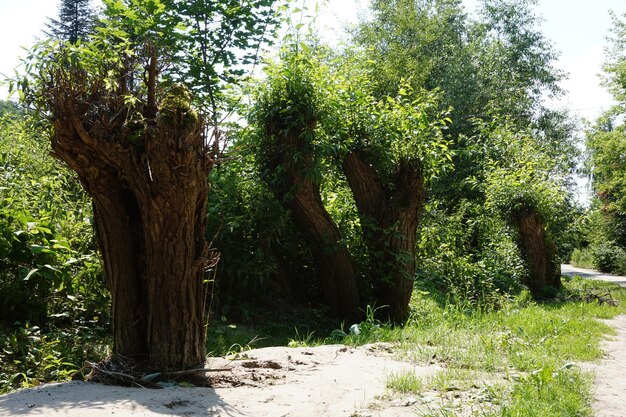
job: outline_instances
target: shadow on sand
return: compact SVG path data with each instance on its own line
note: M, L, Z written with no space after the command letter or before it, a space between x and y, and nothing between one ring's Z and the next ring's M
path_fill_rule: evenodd
M48 384L0 396L0 416L14 416L27 415L52 416L63 415L93 417L108 416L153 415L188 416L192 415L213 416L247 416L248 414L226 403L210 388L187 388L177 387L161 389L130 388L75 381L66 383Z

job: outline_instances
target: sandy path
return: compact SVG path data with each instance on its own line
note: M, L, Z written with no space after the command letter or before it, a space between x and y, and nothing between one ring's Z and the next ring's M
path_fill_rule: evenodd
M371 345L352 349L341 344L312 348L293 349L285 348L266 348L247 352L243 359L229 362L224 359L214 359L209 364L212 368L231 366L232 370L224 375L226 380L239 380L244 386L217 388L185 388L177 387L162 389L123 388L82 382L44 385L36 388L23 390L0 397L0 416L85 416L92 417L115 416L159 416L284 417L357 416L414 416L409 407L389 405L386 410L360 412L385 391L385 377L390 373L408 369L423 376L436 372L436 367L422 367L394 360L388 345Z
M626 315L622 315L610 320L603 320L603 322L615 328L617 335L609 337L602 342L602 348L604 352L604 358L597 364L592 364L584 367L595 374L595 383L593 408L597 417L626 417ZM626 277L603 273L593 270L578 268L568 265L562 265L562 274L570 276L580 276L587 279L606 281L615 283L626 288Z
M615 328L618 333L614 336L610 336L602 342L602 347L605 354L603 359L597 364L592 365L588 369L592 371L595 375L595 383L593 408L597 417L626 417L626 315L622 315L610 320L603 320L603 322Z
M589 269L577 268L571 265L567 264L563 264L561 267L561 274L569 276L579 276L586 279L605 281L612 282L617 284L623 287L626 287L626 277L605 273L604 273Z

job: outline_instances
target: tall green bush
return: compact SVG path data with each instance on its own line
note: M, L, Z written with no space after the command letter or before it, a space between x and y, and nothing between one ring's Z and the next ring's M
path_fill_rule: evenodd
M100 274L99 261L94 252L91 229L91 208L84 196L76 178L65 169L57 165L48 154L45 138L48 132L26 115L13 113L0 116L0 304L2 311L1 324L6 327L13 326L16 322L42 325L80 320L97 320L105 324L108 320L108 296L102 290L103 280Z

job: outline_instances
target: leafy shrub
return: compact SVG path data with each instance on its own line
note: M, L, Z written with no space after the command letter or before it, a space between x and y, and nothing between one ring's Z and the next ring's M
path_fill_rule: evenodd
M40 137L46 134L45 130L37 127L27 115L10 114L0 119L0 306L3 312L0 325L11 326L16 321L44 326L50 318L60 321L67 319L69 323L81 313L87 321L96 316L107 322L109 303L107 294L101 290L99 261L95 253L91 228L91 206L75 178L48 155L48 150Z
M23 386L31 386L45 381L69 379L81 369L85 360L101 357L102 353L93 353L106 349L107 341L101 336L108 331L110 324L110 306L108 293L103 290L100 261L95 252L91 222L91 206L74 176L52 159L42 137L48 134L27 115L19 111L12 111L0 116L0 312L0 393Z
M594 263L594 255L592 250L589 246L584 248L577 248L573 250L570 261L573 266L580 268L593 268L595 264Z
M483 208L474 203L463 201L453 210L445 210L437 203L430 203L425 208L418 243L418 280L431 282L437 289L451 295L452 301L469 302L475 305L489 308L498 306L502 294L520 290L520 278L524 271L519 252L501 221L488 215Z
M612 273L610 272L620 273L625 271L626 259L626 251L618 246L613 242L603 242L594 246L592 250L593 252L593 263L594 267L603 272Z
M85 370L84 366L86 361L93 361L107 354L107 347L108 341L87 327L76 327L70 330L54 329L48 329L45 333L41 328L25 324L6 334L0 334L0 389L0 395L14 389L34 386L46 381L66 381L82 375Z

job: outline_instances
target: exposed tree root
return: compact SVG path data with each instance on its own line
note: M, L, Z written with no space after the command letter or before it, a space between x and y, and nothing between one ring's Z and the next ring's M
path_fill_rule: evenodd
M232 370L232 368L196 368L182 371L166 372L157 371L150 367L148 361L139 361L117 355L110 356L98 363L88 363L86 367L92 369L85 379L90 381L108 385L131 386L145 388L162 388L170 384L178 384L184 386L201 386L208 387L212 386L212 379L206 374L217 372L227 372Z

